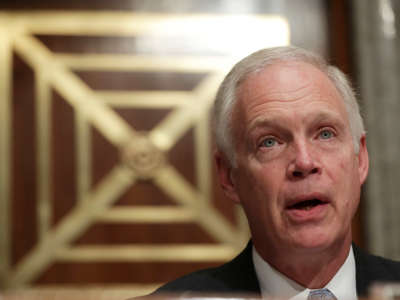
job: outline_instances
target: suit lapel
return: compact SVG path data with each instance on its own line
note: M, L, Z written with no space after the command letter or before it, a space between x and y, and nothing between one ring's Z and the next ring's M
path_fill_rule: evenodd
M353 243L353 250L355 259L356 271L356 287L358 296L362 296L360 297L366 296L368 291L368 287L372 280L371 273L369 269L369 262L366 254Z
M257 277L255 272L253 260L252 255L252 243L250 240L246 247L236 258L226 265L225 264L226 269L225 272L229 275L229 280L232 284L232 288L235 290L239 290L253 294L261 294L260 289Z

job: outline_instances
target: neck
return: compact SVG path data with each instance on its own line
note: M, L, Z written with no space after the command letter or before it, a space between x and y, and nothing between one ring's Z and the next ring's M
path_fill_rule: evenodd
M349 253L351 242L351 236L349 241L343 242L328 249L311 251L310 250L296 251L282 255L282 252L275 256L271 255L264 255L256 248L262 258L270 264L270 265L290 279L307 288L314 289L322 288L327 285L344 263Z

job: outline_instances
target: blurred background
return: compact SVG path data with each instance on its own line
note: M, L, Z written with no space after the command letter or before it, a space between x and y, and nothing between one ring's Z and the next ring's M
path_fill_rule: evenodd
M230 259L244 247L249 237L246 221L240 209L223 197L216 181L212 155L213 139L210 130L210 109L218 85L234 62L253 51L267 47L292 44L320 53L349 76L356 89L366 123L371 165L369 179L363 190L361 205L353 225L355 243L374 253L400 260L399 178L400 166L398 155L400 140L399 120L399 24L400 2L392 0L325 0L248 0L244 1L210 0L162 0L20 1L2 0L0 6L0 288L69 289L96 287L112 290L125 289L132 296L148 293L161 284L196 269L218 265Z

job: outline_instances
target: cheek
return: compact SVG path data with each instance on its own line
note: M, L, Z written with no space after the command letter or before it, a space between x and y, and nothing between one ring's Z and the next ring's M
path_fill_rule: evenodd
M342 193L341 197L341 201L343 201L344 211L345 214L350 214L353 216L358 206L360 195L360 187L361 189L359 178L358 166L357 162L352 156L348 159L344 159L339 162L336 177L339 182L338 186L338 190Z
M278 195L279 191L284 183L285 179L285 167L277 161L262 164L258 164L258 167L253 169L256 170L248 176L252 176L255 188L266 197L275 199Z
M355 157L352 150L345 148L343 148L330 156L329 161L326 161L325 165L332 178L333 176L335 180L343 183L348 183L353 181L354 174L357 169L357 165Z
M241 198L246 202L245 205L253 211L260 210L266 210L272 206L276 201L277 194L279 189L279 182L276 170L279 170L274 166L262 167L260 164L256 165L249 163L250 168L241 168L241 173L240 175L241 179L238 188Z
M240 169L240 183L238 186L238 191L241 198L243 207L245 210L248 217L256 222L264 224L267 223L269 227L282 223L281 216L282 198L281 193L285 191L286 173L286 168L285 161L279 160L270 161L267 163L263 163L254 158L254 159L249 158L244 161L238 162L238 169Z
M254 175L252 188L253 190L254 201L255 201L253 209L258 210L270 220L276 218L280 215L280 194L283 189L284 181L284 172L281 172L279 168L276 166L269 165L268 167L253 175Z

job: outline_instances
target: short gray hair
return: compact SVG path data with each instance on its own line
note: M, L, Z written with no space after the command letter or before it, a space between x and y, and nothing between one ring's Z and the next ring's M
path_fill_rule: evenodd
M324 73L333 83L341 95L347 111L355 152L358 154L360 138L365 131L358 103L354 92L345 74L336 67L329 64L320 56L304 49L292 46L286 46L284 47L279 47L263 49L253 53L238 62L225 77L218 90L214 106L214 132L217 148L224 153L232 165L235 165L235 159L233 133L232 114L234 105L237 99L236 94L237 90L240 85L250 74L255 73L273 64L280 62L304 62L312 65Z

